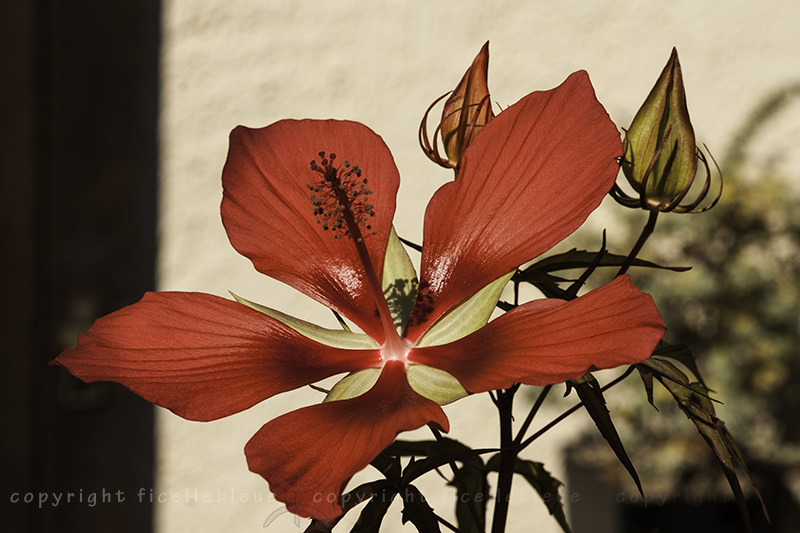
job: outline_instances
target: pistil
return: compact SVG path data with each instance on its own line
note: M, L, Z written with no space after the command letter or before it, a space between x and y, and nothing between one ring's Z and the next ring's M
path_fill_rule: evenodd
M318 152L321 161L311 160L310 165L311 170L321 175L323 179L313 185L307 185L312 191L310 196L318 223L322 224L323 230L331 230L336 238L346 237L353 243L361 261L366 279L374 298L384 331L385 339L381 350L384 360L399 359L404 361L410 346L397 332L383 292L381 282L367 249L362 228L370 232L367 237L375 234L368 222L369 218L374 216L373 205L367 202L372 191L367 187L368 179L362 176L362 170L356 165L351 165L348 160L338 167L334 165L336 153Z

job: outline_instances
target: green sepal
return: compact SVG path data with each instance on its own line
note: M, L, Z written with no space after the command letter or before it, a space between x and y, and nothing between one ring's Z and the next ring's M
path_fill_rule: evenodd
M417 296L418 284L417 274L409 256L392 226L387 245L382 276L382 289L395 326L401 334L413 310Z
M464 337L478 330L487 323L495 307L504 288L515 272L510 272L486 286L471 297L449 311L432 326L422 337L417 345L421 347L447 344Z
M328 329L259 304L242 298L232 292L230 293L237 302L273 318L308 338L321 344L337 348L357 350L373 350L379 348L378 344L367 335L350 331L335 329Z
M469 395L469 393L454 376L442 370L425 365L417 364L410 364L407 368L406 374L410 387L420 395L441 405L446 405Z
M352 372L335 384L326 397L324 402L349 399L357 397L365 393L373 387L378 380L381 373L381 369L376 367L359 370Z

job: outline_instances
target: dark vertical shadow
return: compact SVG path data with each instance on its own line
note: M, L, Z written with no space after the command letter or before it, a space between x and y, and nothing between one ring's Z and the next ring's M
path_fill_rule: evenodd
M120 386L105 383L86 385L47 363L68 346L99 317L134 302L155 285L160 30L161 0L11 1L0 6L3 120L0 129L3 215L3 338L8 350L4 355L3 391L7 425L1 450L11 476L4 477L4 530L43 532L152 532L152 509L148 501L153 482L153 407ZM140 489L149 497L139 502Z

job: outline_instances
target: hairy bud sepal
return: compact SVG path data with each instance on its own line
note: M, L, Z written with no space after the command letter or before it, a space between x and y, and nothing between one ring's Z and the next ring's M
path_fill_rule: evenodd
M421 124L419 133L420 143L428 158L443 167L457 169L461 156L474 138L493 117L488 86L488 72L489 48L486 42L454 90L442 96L433 102L426 111ZM433 142L430 141L427 132L427 122L430 111L445 97L442 117L433 134ZM439 135L443 143L444 155L440 155L438 144Z

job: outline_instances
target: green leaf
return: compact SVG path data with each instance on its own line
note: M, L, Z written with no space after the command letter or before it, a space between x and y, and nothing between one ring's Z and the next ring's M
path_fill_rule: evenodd
M579 380L573 380L572 384L585 407L603 437L608 443L621 463L626 469L637 486L639 493L643 495L641 483L633 465L629 458L613 423L600 386L592 374L588 373Z
M699 432L714 454L726 477L736 500L747 532L753 531L751 525L744 495L736 471L737 466L744 472L761 504L764 515L769 520L764 501L754 483L742 455L725 425L716 415L709 389L699 382L691 382L685 377L675 373L670 375L654 372L655 376L673 396L679 407L695 425ZM663 365L668 370L671 365Z
M402 512L402 523L404 524L410 521L420 533L435 533L440 531L439 523L435 513L419 490L412 485L408 485L403 491L403 496L404 506Z
M382 289L395 326L399 332L403 330L413 310L417 297L418 281L416 272L406 251L392 226L388 241L382 276Z
M259 304L242 298L232 292L230 293L237 302L277 320L306 337L319 343L338 348L358 350L373 350L380 347L370 337L364 334L338 329L328 329Z
M504 288L515 272L511 272L489 284L468 299L449 311L441 318L423 335L417 346L421 347L447 344L464 337L484 326L488 321Z
M542 499L551 515L557 522L565 533L570 533L571 531L565 515L563 501L558 490L564 484L551 475L544 467L542 463L517 458L514 467L514 472L524 477L529 484L533 487ZM498 471L500 464L500 453L489 459L486 466L488 471Z
M700 383L706 384L702 377L694 355L691 349L685 345L672 345L662 342L654 351L653 355L674 360L680 363L693 373Z

